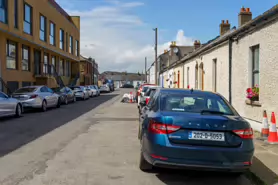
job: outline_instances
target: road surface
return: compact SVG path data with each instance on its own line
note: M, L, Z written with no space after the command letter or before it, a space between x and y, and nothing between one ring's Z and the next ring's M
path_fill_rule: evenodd
M138 117L135 104L128 104L120 103L120 94L131 90L119 90L109 94L86 101L51 110L45 113L30 113L19 119L15 119L1 120L0 129L0 149L1 153L0 164L0 185L110 185L161 185L165 184L170 185L200 185L204 184L223 185L252 185L244 176L234 180L231 176L219 173L166 170L157 169L150 173L141 172L138 168L139 156L139 143L137 139L138 127Z

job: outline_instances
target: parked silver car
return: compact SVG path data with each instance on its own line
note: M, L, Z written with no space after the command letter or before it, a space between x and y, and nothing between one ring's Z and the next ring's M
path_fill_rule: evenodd
M105 85L100 86L100 90L101 94L103 92L107 92L105 93L111 92L110 88L107 84L103 84Z
M90 95L89 97L89 90L88 90L83 86L72 86L74 87L70 87L74 92L75 93L75 97L78 99L86 100L89 99Z
M100 90L97 85L91 85L96 89L97 93L97 96L100 96Z
M60 96L58 94L54 93L54 91L46 86L28 86L20 88L13 93L12 96L14 98L21 102L24 108L38 108L44 111L51 107L55 107L59 108L61 104Z
M93 86L89 85L89 86L84 87L87 88L89 92L90 97L92 97L97 96L97 92L95 88Z
M23 111L23 107L22 105L17 99L11 98L9 96L2 92L0 92L0 117L9 116L13 116L20 117Z

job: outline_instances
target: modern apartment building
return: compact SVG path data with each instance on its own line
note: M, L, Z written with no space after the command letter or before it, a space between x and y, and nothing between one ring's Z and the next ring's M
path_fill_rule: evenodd
M0 81L2 78L0 89L5 90L4 86L13 91L20 87L30 85L47 85L53 87L63 84L67 85L76 81L79 76L80 40L80 17L76 16L70 16L53 0L0 0Z

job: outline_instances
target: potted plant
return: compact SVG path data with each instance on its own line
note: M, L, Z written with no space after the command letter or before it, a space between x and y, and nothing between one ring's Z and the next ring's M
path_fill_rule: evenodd
M246 97L252 101L259 101L259 88L257 84L256 86L251 88L247 88L246 92L247 94L247 96Z

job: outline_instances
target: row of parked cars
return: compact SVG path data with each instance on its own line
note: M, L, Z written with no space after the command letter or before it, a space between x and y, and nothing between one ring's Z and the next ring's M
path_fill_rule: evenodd
M100 96L100 92L107 92L107 86L105 85L99 89L97 85L89 85L87 86L60 87L54 88L50 88L46 86L28 86L17 89L15 92L8 96L8 95L0 91L0 117L11 116L20 117L24 111L24 110L29 109L39 109L44 112L47 111L48 108L55 107L59 108L62 104L66 104L75 102L78 100L86 100L92 97Z
M145 84L140 87L138 91L138 103L139 115L138 138L141 144L140 162L139 166L142 171L149 171L154 167L175 168L219 171L229 172L233 175L240 175L251 167L254 152L253 135L253 131L249 123L241 117L232 105L221 95L217 93L188 89L178 89L162 88L149 84Z

